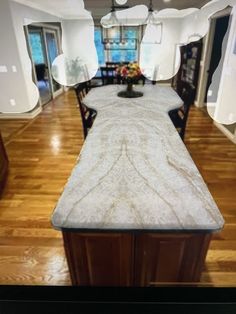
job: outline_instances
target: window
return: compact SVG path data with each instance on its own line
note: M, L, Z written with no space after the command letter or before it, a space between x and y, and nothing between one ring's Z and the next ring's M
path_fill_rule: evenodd
M95 43L98 55L99 65L104 65L106 61L117 62L127 62L138 61L138 47L139 31L140 31L139 27L131 26L125 26L123 32L122 38L126 40L125 44L121 45L117 43L112 44L111 48L106 51L102 42L102 27L98 26L95 29ZM107 35L111 40L114 39L114 41L120 38L119 30L109 29Z
M112 50L110 53L110 61L113 62L128 62L137 61L137 50Z
M44 54L42 44L42 37L41 32L36 32L36 31L34 32L30 32L29 35L30 45L32 53L32 57L35 64L40 64L45 63L44 56Z
M102 42L102 31L101 27L97 26L95 26L95 45L97 50L98 60L99 65L104 65L105 63L105 55L104 46Z

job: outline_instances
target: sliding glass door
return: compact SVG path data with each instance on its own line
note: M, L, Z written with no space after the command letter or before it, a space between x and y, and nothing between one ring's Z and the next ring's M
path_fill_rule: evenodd
M51 90L48 70L46 53L44 43L44 37L42 29L33 27L29 27L28 33L29 35L29 43L31 55L31 58L35 69L36 83L39 90L40 98L43 105L49 102L52 98L52 94Z
M54 60L59 54L59 40L58 35L56 30L54 30L44 29L44 35L45 39L47 56L48 60L48 66L51 74L51 70L52 64ZM52 91L53 91L53 95L56 96L62 92L62 86L53 79L52 74L50 77L51 81Z
M60 54L60 50L59 29L46 26L46 24L37 24L28 26L28 36L29 51L31 55L31 59L33 63L35 70L35 78L40 95L41 102L43 105L47 103L62 92L63 92L63 87L54 80L52 76L51 71L52 64L55 58Z

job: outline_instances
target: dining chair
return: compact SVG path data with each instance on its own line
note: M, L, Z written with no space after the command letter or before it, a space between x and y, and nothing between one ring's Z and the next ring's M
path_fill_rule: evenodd
M146 81L146 77L142 74L140 78L140 81L142 81L142 84L145 85Z
M179 109L177 109L169 111L169 115L171 120L178 132L182 140L184 141L186 128L189 112L190 108L194 101L195 95L195 90L189 86L184 88L183 89L182 95L180 95L180 96L184 103L182 107Z
M107 66L105 67L100 67L102 81L103 85L107 85L114 84L116 80L116 67L112 66Z
M84 97L85 97L87 93L88 93L90 89L89 87L89 83L87 82L82 82L84 83L79 83L79 89L81 93L81 96Z
M95 88L100 87L103 85L101 81L101 80L96 79L96 80L94 79L92 79L86 82L87 88L87 94L91 89Z
M76 94L77 98L81 116L82 122L83 127L84 139L86 139L87 135L93 124L97 114L98 113L94 110L89 108L83 103L83 99L88 92L89 90L89 88L86 82L78 84L74 87Z

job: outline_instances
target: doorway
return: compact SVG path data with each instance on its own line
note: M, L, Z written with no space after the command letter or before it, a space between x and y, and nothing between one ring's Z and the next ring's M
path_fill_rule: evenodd
M39 90L41 104L44 105L63 92L63 87L54 80L52 76L51 71L52 64L54 60L60 53L60 29L54 26L52 28L50 25L42 24L32 24L27 27L27 38L29 49L30 56L34 67L35 81Z
M224 59L225 54L227 45L223 45L223 41L226 40L226 43L228 38L224 37L229 35L228 34L227 32L228 28L230 19L230 15L220 17L212 19L212 26L214 29L214 34L210 56L209 68L207 69L208 76L205 94L205 103L207 103L208 99L210 96L208 93L209 88L212 83L213 76L217 68L218 68L218 73L221 74L217 76L214 81L214 90L218 91L221 79L222 70L223 66L223 62L219 62ZM216 102L217 100L217 95L214 96L215 99L211 100L211 102Z

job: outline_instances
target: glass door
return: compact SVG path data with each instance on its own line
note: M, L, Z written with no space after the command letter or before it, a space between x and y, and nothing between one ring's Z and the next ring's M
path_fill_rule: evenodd
M46 50L47 53L48 65L50 73L51 73L51 70L52 64L55 58L60 54L59 47L59 35L57 30L45 29L43 30L44 34ZM51 84L52 88L53 95L54 97L58 95L63 91L63 87L53 79L52 75L50 75Z
M39 90L40 97L42 105L46 104L52 99L52 95L51 84L48 70L48 66L46 52L44 42L44 37L42 28L36 27L31 27L31 25L28 29L28 36L29 40L28 42L30 49L31 57L35 70L35 76L37 86Z

